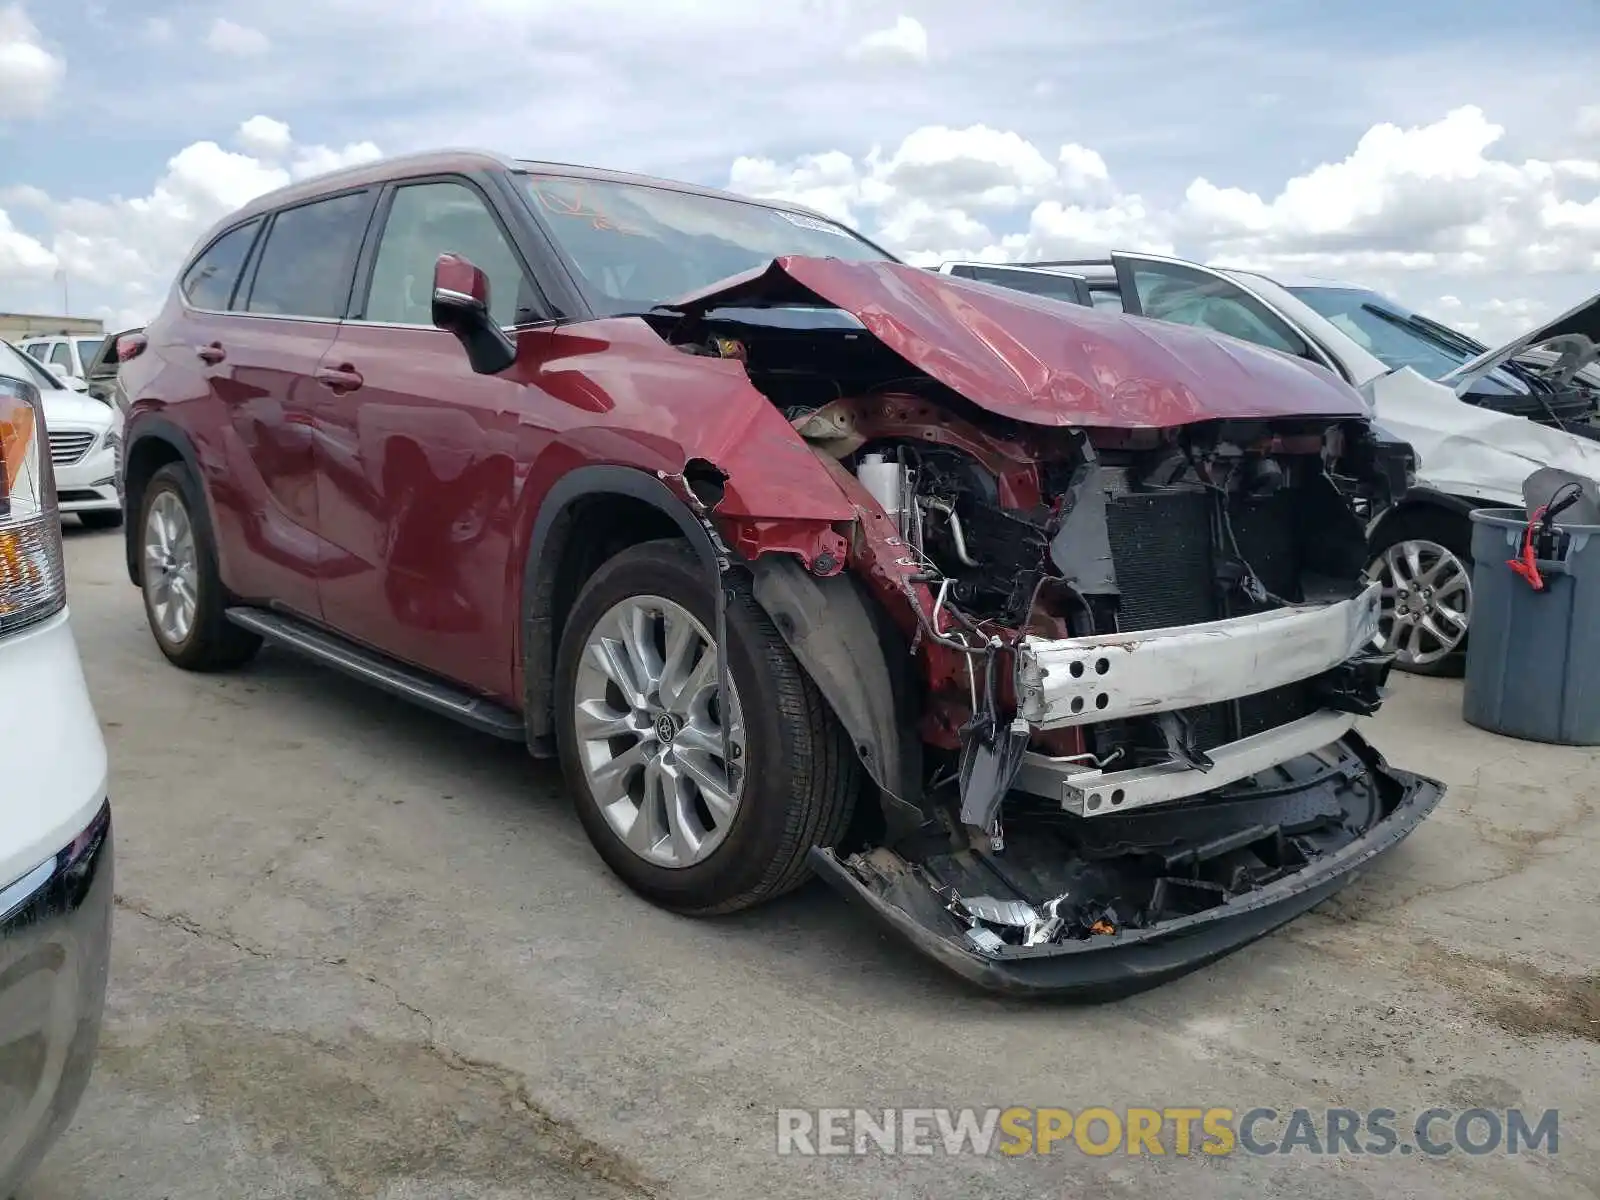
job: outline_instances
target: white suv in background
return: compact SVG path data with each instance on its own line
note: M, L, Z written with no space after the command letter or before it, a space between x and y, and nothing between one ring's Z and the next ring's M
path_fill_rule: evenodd
M0 377L15 376L37 387L43 402L60 512L76 514L86 527L94 529L114 528L122 523L122 508L115 484L115 462L123 419L121 411L108 402L71 389L31 358L6 342L0 342Z
M87 379L88 369L105 341L104 335L84 335L59 334L23 339L17 343L18 348L65 379L83 381Z
M39 388L10 363L0 368L0 1115L0 1197L11 1197L71 1119L89 1078L97 1049L107 983L113 900L113 860L106 751L68 619L60 524L55 508L45 412Z

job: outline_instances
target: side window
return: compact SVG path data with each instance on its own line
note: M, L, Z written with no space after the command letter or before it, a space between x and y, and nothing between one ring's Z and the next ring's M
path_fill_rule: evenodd
M449 253L463 256L485 272L489 280L491 319L500 326L510 326L527 319L530 296L522 264L479 194L463 183L432 182L402 186L395 191L374 262L369 292L362 316L366 321L431 326L431 299L435 263L441 254Z
M197 308L216 311L226 310L229 306L236 281L260 224L257 219L228 232L214 242L194 263L185 274L181 283L181 291L191 305Z
M70 344L61 340L52 345L48 361L52 366L60 368L63 373L72 374Z
M334 319L345 316L353 268L368 221L372 195L366 191L336 196L281 211L274 218L261 253L245 310L252 313Z
M48 349L48 343L36 342L25 345L23 348L27 354L36 361L42 362L46 360Z
M1205 328L1300 357L1311 357L1309 345L1285 322L1238 286L1207 272L1166 263L1136 263L1131 272L1141 311L1147 317Z
M1008 269L1002 266L986 266L963 264L952 268L952 274L980 282L988 283L1009 289L1077 304L1085 304L1086 286L1076 277L1040 270Z

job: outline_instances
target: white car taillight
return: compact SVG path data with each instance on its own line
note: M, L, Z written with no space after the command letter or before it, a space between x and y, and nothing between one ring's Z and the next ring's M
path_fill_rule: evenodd
M52 471L39 393L30 383L0 375L0 637L59 612L65 605L65 580L60 526Z

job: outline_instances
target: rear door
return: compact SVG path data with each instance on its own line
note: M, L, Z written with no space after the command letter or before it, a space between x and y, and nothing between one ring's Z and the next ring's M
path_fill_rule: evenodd
M431 325L433 265L444 252L462 255L487 272L493 320L508 328L540 320L547 311L495 205L473 179L447 175L392 184L381 201L351 311L324 363L325 379L316 398L319 532L332 558L322 577L321 606L328 625L396 657L489 695L510 695L514 619L509 570L513 507L519 481L517 448L526 406L541 395L513 372L494 376L474 374L457 339Z
M1338 366L1315 342L1269 302L1243 284L1206 267L1158 256L1117 253L1112 254L1123 312L1208 329L1261 345L1322 366L1343 377Z
M375 187L332 195L271 214L256 239L227 313L195 313L195 354L208 366L212 391L231 430L228 458L214 493L232 571L229 586L248 599L274 601L310 618L320 618L317 578L327 559L317 539L312 409L322 387L314 378L348 303L355 264L375 200Z

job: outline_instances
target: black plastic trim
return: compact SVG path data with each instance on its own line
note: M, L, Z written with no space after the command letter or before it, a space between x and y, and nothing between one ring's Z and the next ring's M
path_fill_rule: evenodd
M561 477L544 497L534 522L525 562L522 592L522 641L524 713L530 748L535 754L548 754L553 724L550 713L554 678L554 647L560 635L552 612L558 568L572 531L567 516L573 504L586 497L601 495L624 496L650 505L672 519L707 568L718 596L722 596L721 573L724 561L704 527L676 494L656 476L635 468L601 464L578 467Z
M212 532L209 495L200 469L199 456L190 437L178 424L158 415L147 414L136 416L127 426L116 483L126 516L124 527L125 557L129 580L136 587L141 585L138 519L143 495L130 497L127 490L126 470L140 444L151 440L163 442L171 447L194 475L207 505L203 517L206 527L203 532L209 537Z

